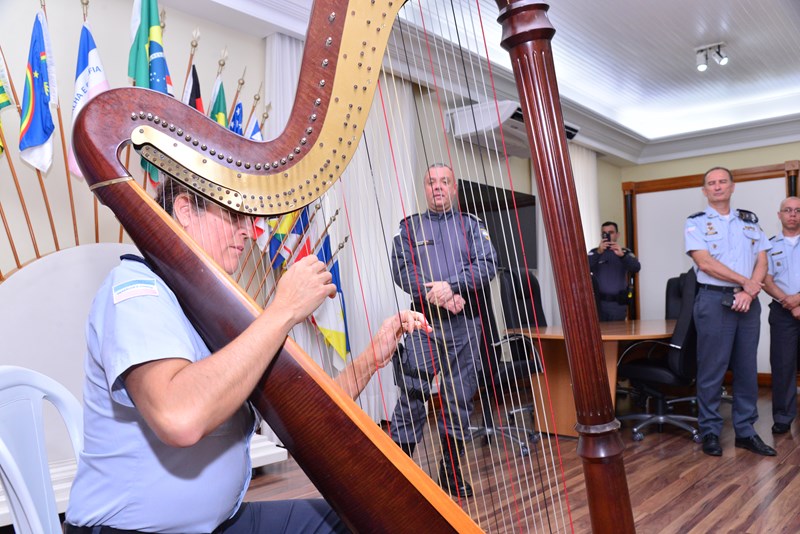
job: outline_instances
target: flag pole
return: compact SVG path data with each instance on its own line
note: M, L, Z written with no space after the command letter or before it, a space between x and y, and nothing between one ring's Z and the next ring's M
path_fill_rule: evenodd
M313 212L309 217L308 223L294 246L285 260L284 265L291 261L298 249L305 239L312 226L313 221L317 213L321 208L320 203L317 203ZM271 289L269 294L265 297L265 303L270 301L280 279L285 271L277 271L275 278L275 283ZM261 291L261 287L259 287L256 297L257 298Z
M268 245L261 252L256 268L250 276L245 291L249 291L254 278L258 269L264 261L265 256L268 260L268 266L264 271L264 277L256 290L256 296L261 291L261 287L264 285L264 281L272 270L272 262L276 260L269 255L269 247ZM283 220L288 214L282 215L270 233L266 243L269 245L269 243L272 239L277 234ZM283 238L278 246L279 251L294 227L294 223L292 226ZM274 256L277 257L277 252Z
M340 209L337 209L326 225L317 241L314 245L312 249L315 253L323 241L325 236L327 235L330 227L337 217Z
M263 139L264 134L264 130L266 122L269 117L269 112L271 109L271 103L267 103L266 107L265 105L265 110L262 114L262 122L260 128L262 137Z
M94 226L95 243L100 243L99 232L99 203L97 197L94 195L92 195L93 199L92 202L93 206ZM88 6L89 0L81 0L83 19L85 24L88 18Z
M237 89L232 102L233 102L228 115L228 121L232 117L235 107L237 103L240 92L245 82L244 78L246 73L246 67L245 67L241 78L239 78L237 85Z
M192 36L189 60L188 63L184 82L182 92L181 94L185 93L189 77L191 74L191 70L195 54L197 48L199 43L200 33L199 27L193 31Z
M263 81L262 81L257 92L253 95L253 102L250 113L245 123L245 127L249 125L258 103L261 98L260 94L262 90L263 86ZM249 139L250 132L244 132Z
M216 86L216 79L221 77L221 75L226 65L227 57L228 55L227 46L221 51L221 56L218 62L218 68L217 73L215 79L215 88ZM212 90L211 99L207 113L207 116L211 117L211 115L217 95Z
M71 178L69 168L67 148L60 103L60 98L57 94L56 105L57 119L62 151L62 156L64 163L65 174L67 185L71 214L72 218L75 243L76 246L80 245L77 220L74 197ZM45 0L40 0L45 19L48 20L46 9ZM85 14L88 9L88 0L82 0L84 11Z
M301 212L293 222L291 227L284 236L276 252L276 256L271 258L264 274L264 277L257 289L255 294L257 298L263 288L268 276L274 268L274 263L275 259L298 224L302 219L303 214L301 208ZM290 260L291 255L284 260L285 263ZM308 225L310 226L310 219L309 217Z
M10 154L7 154L6 159L8 163L16 189L18 194L29 231L33 247L37 257L39 257L38 247L36 241L30 218L24 199L17 174ZM8 72L8 67L1 46L0 47L0 56L2 59L5 71L8 77L9 85L9 89L19 112L20 110L17 96L11 81L10 75ZM20 264L11 235L9 233L9 238L13 254L18 268L22 268ZM0 139L7 152L9 147L5 139L1 125L0 127ZM7 232L9 231L7 226Z
M289 263L294 256L300 246L304 240L310 229L317 212L322 208L318 202L315 206L314 211L310 214L309 218L308 223L300 236L298 240L290 251L284 263Z
M11 231L2 206L2 201L0 201L0 214L6 233L8 237L10 246L18 270L21 269L21 264L16 249ZM10 168L16 184L18 184L17 176L12 163L11 160L10 154L6 154L6 158L9 162ZM0 122L0 142L8 151L8 146L5 139L1 124ZM28 218L28 225L32 238L33 238L32 228L30 224L30 220ZM25 210L26 217L27 219L27 210ZM35 246L35 239L34 241L34 248Z
M16 171L9 154L6 158L9 165L26 222L27 223L35 254L37 259L41 257L27 207L24 198ZM56 250L58 250L58 244L49 203L40 170L35 169L42 192L51 227L56 245ZM21 107L10 72L1 46L0 47L0 54L3 60L11 92L15 102L17 111L21 118L22 114ZM4 146L8 147L4 140L3 142Z
M332 252L331 257L328 261L325 268L329 271L332 266L336 257L339 253L345 246L350 236L345 236L342 242L340 242L336 249Z

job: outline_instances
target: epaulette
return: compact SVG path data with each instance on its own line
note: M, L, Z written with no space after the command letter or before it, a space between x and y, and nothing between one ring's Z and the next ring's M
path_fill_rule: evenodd
M742 221L755 224L758 223L759 220L756 214L748 210L738 209L738 216Z
M462 212L462 214L471 218L482 224L483 222L481 218L474 214L469 212Z
M778 236L779 235L775 235L769 238L770 242L771 241L775 240Z
M700 211L689 216L688 218L691 219L696 218L705 214L705 211Z
M406 217L399 222L399 226L401 226L401 227L406 225L406 223L411 224L412 224L412 219L415 217L419 217L420 213L415 213Z

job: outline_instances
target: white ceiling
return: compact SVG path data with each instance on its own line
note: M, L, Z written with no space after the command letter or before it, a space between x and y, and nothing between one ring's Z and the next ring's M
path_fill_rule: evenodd
M568 0L551 2L549 16L557 32L552 44L565 119L581 128L576 140L619 162L642 163L800 140L800 0ZM305 32L311 0L160 0L163 5L206 15L209 19L265 36L278 30L301 38ZM484 57L483 39L472 39L464 27L484 32L500 97L516 98L507 53L499 47L500 27L495 21L498 12L494 0L454 0L460 22L459 40ZM422 16L418 3L401 14L409 25L421 25L443 36L441 43L456 39L456 32L443 20L452 16L449 0L422 0ZM731 61L724 67L710 61L708 70L702 74L695 69L695 48L723 41ZM480 9L483 27L471 18ZM427 75L416 72L417 81L425 82ZM394 51L399 59L408 53Z

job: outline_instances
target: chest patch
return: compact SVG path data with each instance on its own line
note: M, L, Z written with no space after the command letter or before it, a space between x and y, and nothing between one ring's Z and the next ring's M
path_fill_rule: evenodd
M140 279L138 280L133 280L118 284L113 287L113 303L117 304L131 298L142 296L158 296L158 290L154 279Z

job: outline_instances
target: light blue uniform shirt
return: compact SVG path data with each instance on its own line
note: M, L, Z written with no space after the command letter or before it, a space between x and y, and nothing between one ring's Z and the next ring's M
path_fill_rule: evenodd
M195 445L187 448L177 448L166 445L153 433L134 406L121 378L124 372L137 364L167 358L182 358L193 362L209 356L209 350L185 316L171 290L143 263L126 260L113 270L98 292L92 305L86 329L88 352L85 364L84 407L85 441L71 493L66 517L68 522L80 526L104 525L124 529L172 533L210 532L238 509L250 479L249 443L256 423L249 407L244 406L232 417Z
M772 276L775 283L782 291L788 295L792 295L800 292L800 247L797 242L794 246L784 238L783 233L771 238L772 250L767 254L768 260L768 274Z
M752 213L732 209L727 220L709 205L705 211L694 214L686 220L684 236L685 240L685 250L687 254L697 250L706 250L715 259L733 271L747 278L751 278L759 252L770 249L770 242L757 223L757 218ZM732 287L737 287L737 284L717 279L695 267L698 284L707 284ZM744 220L750 218L755 220Z

